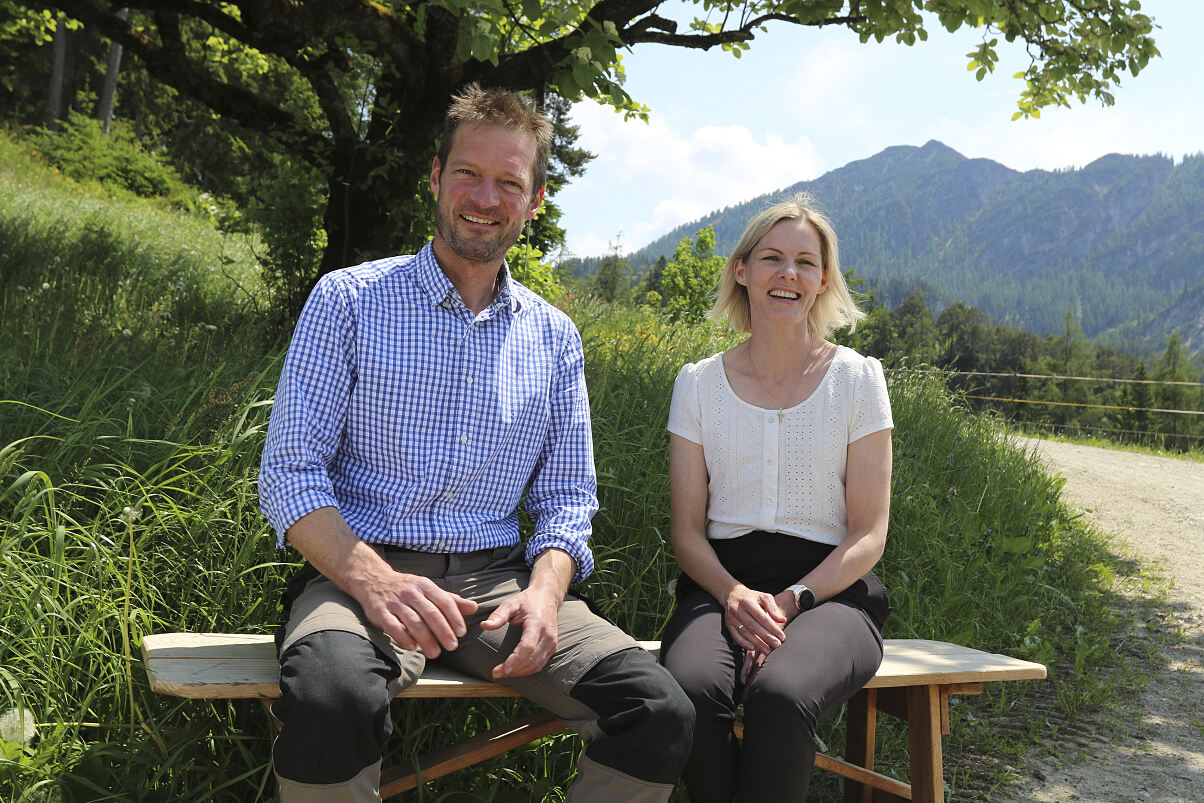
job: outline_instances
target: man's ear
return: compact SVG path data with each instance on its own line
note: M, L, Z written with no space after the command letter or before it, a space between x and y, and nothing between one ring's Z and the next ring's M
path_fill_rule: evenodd
M526 220L533 220L543 200L547 186L543 186L535 193L527 211Z
M430 176L430 188L435 199L438 200L439 188L439 181L441 173L441 165L438 156L433 159Z

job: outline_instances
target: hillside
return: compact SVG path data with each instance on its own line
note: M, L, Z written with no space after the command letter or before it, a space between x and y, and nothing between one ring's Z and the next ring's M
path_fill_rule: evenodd
M1168 157L1108 155L1080 169L1018 172L987 159L968 159L940 142L931 141L922 147L898 146L830 172L813 181L796 184L681 226L628 257L637 275L661 255L670 257L680 239L709 224L715 227L718 252L729 253L749 217L768 204L804 191L814 194L833 219L841 238L842 258L883 302L892 307L919 288L936 307L964 300L998 321L1039 334L1062 331L1066 311L1074 311L1087 336L1134 337L1155 348L1170 329L1178 326L1197 354L1204 346L1200 299L1204 296L1204 155L1189 156L1177 164Z

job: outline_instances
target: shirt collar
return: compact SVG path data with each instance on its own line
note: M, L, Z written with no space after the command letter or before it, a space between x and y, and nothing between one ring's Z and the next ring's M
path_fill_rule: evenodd
M417 282L427 297L432 306L441 305L453 298L458 298L457 291L438 264L433 251L433 240L424 246L417 255L415 274ZM508 307L515 313L521 308L520 296L515 290L517 283L513 282L507 263L503 261L500 274L500 290L488 308L498 310Z

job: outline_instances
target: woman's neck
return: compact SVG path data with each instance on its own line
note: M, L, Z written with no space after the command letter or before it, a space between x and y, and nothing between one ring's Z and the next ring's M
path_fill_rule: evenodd
M745 345L750 360L759 379L777 384L798 377L801 370L805 372L826 350L829 345L825 340L814 335L805 325L801 332L796 329L782 331L768 327L754 327Z

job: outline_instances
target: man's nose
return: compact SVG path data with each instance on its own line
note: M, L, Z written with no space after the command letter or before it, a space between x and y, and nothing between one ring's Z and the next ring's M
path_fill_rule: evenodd
M476 183L471 194L473 201L479 205L486 208L491 208L495 206L499 203L500 195L496 185L492 180L485 179Z

